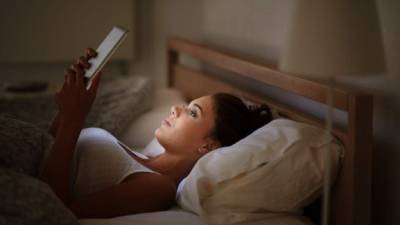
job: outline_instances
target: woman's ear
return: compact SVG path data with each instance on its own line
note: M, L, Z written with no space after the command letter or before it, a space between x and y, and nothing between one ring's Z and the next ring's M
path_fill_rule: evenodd
M209 152L209 150L207 146L207 144L203 144L203 145L199 147L197 151L199 152L197 153L203 154L201 155L205 154Z
M210 151L214 150L220 147L221 145L218 141L214 141L210 144L209 148L210 146Z
M203 144L198 148L198 152L202 154L208 153L208 152L213 150L221 146L220 145L217 141L209 140L211 141L207 141L209 142Z

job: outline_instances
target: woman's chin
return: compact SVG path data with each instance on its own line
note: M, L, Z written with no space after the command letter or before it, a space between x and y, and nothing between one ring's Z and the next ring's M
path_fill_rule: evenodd
M154 131L154 135L158 140L158 136L160 132L160 127L158 128Z
M154 131L154 136L159 140L161 138L163 137L161 136L165 136L165 132L164 132L162 127L161 126Z

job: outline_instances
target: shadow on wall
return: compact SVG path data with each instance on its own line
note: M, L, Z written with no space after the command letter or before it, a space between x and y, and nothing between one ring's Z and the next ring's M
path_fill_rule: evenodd
M398 133L400 129L400 99L390 94L384 95L374 94L374 140L372 174L372 224L393 224L393 219L397 217L396 221L400 221L400 216L395 209L398 208L397 203L400 199L393 193L398 193L398 188L400 185L400 176L398 168L400 157L399 153L400 149L400 139Z

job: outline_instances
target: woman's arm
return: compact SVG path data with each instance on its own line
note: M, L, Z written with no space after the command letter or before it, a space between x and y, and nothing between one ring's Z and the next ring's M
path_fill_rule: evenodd
M53 119L48 131L48 133L52 135L54 137L56 137L56 134L60 123L61 117L61 115L59 111L58 111L56 115Z
M46 166L41 176L42 179L50 185L58 197L68 206L70 200L69 191L69 184L71 165L76 143L87 115L95 98L100 76L99 74L95 77L89 90L86 89L86 85L84 81L83 74L84 68L89 68L86 64L77 62L71 68L66 70L65 79L63 86L60 91L56 94L56 100L59 110L55 123L51 127L52 131L55 136L55 140L49 154Z
M84 121L76 119L77 120L72 120L67 117L60 117L58 129L55 136L55 140L51 149L49 155L45 169L42 175L42 179L51 186L53 190L56 194L67 206L70 201L69 190L69 180L70 176L71 164L77 139L78 139Z

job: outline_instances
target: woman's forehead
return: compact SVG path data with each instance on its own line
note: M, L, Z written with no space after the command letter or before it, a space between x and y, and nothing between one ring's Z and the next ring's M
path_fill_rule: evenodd
M208 107L212 107L213 103L212 97L210 96L203 96L201 97L200 97L191 101L190 103L191 105L196 104L200 105L201 106Z
M190 105L195 105L199 107L205 113L212 113L213 111L213 101L212 96L208 96L203 96L199 98L195 99L190 102Z

